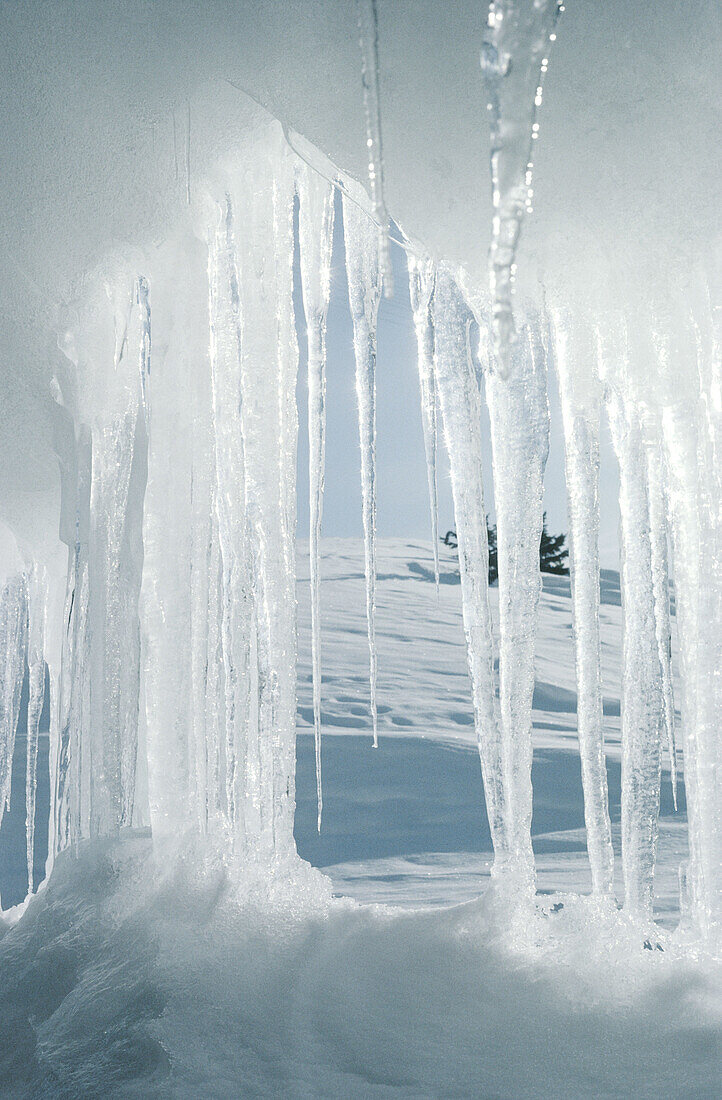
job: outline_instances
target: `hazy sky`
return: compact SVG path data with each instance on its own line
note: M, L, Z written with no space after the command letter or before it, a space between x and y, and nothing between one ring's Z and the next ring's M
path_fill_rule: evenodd
M377 378L377 463L378 531L381 536L429 537L430 525L416 363L416 345L409 299L405 257L401 247L391 244L394 269L394 297L382 298L379 312ZM348 307L340 202L336 202L331 299L328 322L326 487L324 500L323 533L328 536L362 536L360 471L351 320ZM567 530L564 478L564 454L555 375L550 375L551 441L547 468L545 502L549 529L554 532ZM617 468L605 424L602 439L601 486L601 562L604 567L618 568ZM298 391L300 420L298 494L299 536L308 536L308 457L306 423L306 361L302 303L297 286L296 307L299 320L301 356ZM455 525L446 454L440 438L439 459L439 529L442 534ZM490 517L494 514L490 435L487 421L482 425L485 448L485 496Z

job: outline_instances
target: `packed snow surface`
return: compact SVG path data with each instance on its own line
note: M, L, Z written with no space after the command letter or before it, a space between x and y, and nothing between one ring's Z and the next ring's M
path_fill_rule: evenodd
M62 855L47 889L34 898L22 922L0 939L3 987L0 1027L0 1088L12 1097L214 1097L243 1096L464 1097L715 1097L720 1077L720 964L701 965L679 955L661 935L644 951L636 928L615 910L565 895L548 898L532 912L513 913L493 892L456 908L408 911L335 899L316 871L292 861L256 878L250 866L239 879L209 858L164 865L153 861L149 836L133 833L119 842L98 841Z
M658 925L645 949L641 928L609 903L582 897L590 888L576 729L575 676L568 577L543 576L533 713L534 809L532 828L540 894L537 905L515 910L488 885L492 853L485 813L461 618L457 556L443 547L438 597L429 543L381 539L378 546L379 749L373 750L369 701L363 543L354 539L322 542L322 706L325 807L321 835L316 829L310 603L307 544L298 547L299 661L296 840L300 854L328 877L289 857L273 869L233 868L202 850L167 863L153 855L147 832L128 833L120 842L100 842L63 854L50 881L0 941L2 974L0 1083L10 1096L140 1095L145 1096L318 1095L381 1096L627 1096L713 1097L722 1064L722 1005L719 964L693 958L671 931L679 919L677 866L686 846L684 800L674 815L668 774L663 778L660 844L656 883ZM619 846L619 649L621 618L618 576L607 571L601 578L601 649L608 778L615 847ZM21 901L25 891L22 772L0 838L2 883ZM40 773L47 767L41 732Z

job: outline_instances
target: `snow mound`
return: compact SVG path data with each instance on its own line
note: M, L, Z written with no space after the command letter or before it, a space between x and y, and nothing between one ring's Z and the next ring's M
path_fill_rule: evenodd
M657 932L646 949L639 929L618 911L588 900L558 895L533 909L515 910L491 888L483 900L448 909L403 911L331 898L330 883L301 860L255 876L251 867L239 878L211 859L187 858L158 867L147 833L136 831L115 842L94 842L61 854L48 886L31 900L23 917L0 938L0 967L4 976L0 1017L0 1086L5 1096L389 1096L685 1096L712 1097L722 1069L720 964L685 957L674 939Z

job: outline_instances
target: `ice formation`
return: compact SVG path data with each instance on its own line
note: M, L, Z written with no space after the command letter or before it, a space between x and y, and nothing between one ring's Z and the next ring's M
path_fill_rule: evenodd
M378 13L376 0L356 0L362 60L362 73L363 95L366 124L366 144L368 152L368 176L374 216L378 224L379 263L383 284L384 293L389 297L393 291L393 283L389 239L389 218L385 197L385 192L378 49L379 43Z
M344 233L350 309L353 323L361 466L369 658L370 701L374 746L378 745L376 687L377 675L377 656L375 626L376 574L376 328L382 282L378 238L358 198L344 194Z
M325 465L326 371L326 319L330 296L330 277L334 214L334 188L307 165L299 170L299 237L302 287L307 333L308 355L309 502L313 701L318 811L318 828L320 832L323 806L321 759L321 694L320 547Z
M216 148L194 155L206 134L186 100L184 136L174 114L166 165L185 201L164 233L148 232L149 245L100 250L51 323L64 359L53 358L53 390L64 429L60 526L69 566L63 579L55 567L58 548L16 532L24 566L4 584L0 609L0 817L8 802L19 701L28 666L27 847L31 888L37 731L48 666L51 719L51 857L81 838L111 836L127 826L150 824L157 849L208 843L234 866L294 859L296 403L298 352L293 300L294 205L298 191L301 283L308 335L313 676L320 826L320 532L324 452L324 327L328 299L333 207L329 182L295 154L283 126L256 113L238 148L228 152L223 124ZM489 289L457 261L413 245L410 272L434 540L436 402L448 454L458 534L464 629L497 880L525 899L535 888L531 835L531 717L543 481L549 434L546 373L554 362L560 383L570 521L581 759L588 847L595 893L607 897L613 889L599 650L598 476L600 417L606 411L620 473L624 629L622 731L622 856L626 909L636 922L651 919L662 750L676 754L669 646L672 575L681 669L680 755L687 794L690 856L684 877L684 914L700 938L715 939L722 928L722 677L722 524L720 470L722 430L718 271L707 252L657 278L649 265L619 279L601 262L583 291L551 262L547 290L511 308L517 245L529 191L543 71L559 5L552 0L492 3L482 57L491 109L493 208ZM359 417L372 731L377 743L375 608L376 319L389 267L378 73L376 4L359 3L371 200L353 179L344 182L343 216ZM500 612L497 638L488 602L488 552L482 471L481 398L489 411L499 543ZM476 328L483 387L474 363Z
M573 320L568 312L554 313L553 335L564 431L566 480L568 508L577 674L577 725L584 797L587 844L594 888L597 892L612 894L614 862L608 804L607 776L605 763L599 625L599 448L601 388L595 364L595 352L590 326Z
M500 373L505 376L511 371L510 354L515 333L513 298L516 254L524 213L532 210L533 147L539 136L538 109L542 104L543 80L548 68L548 47L556 37L554 30L558 13L564 10L561 0L534 0L528 4L513 0L490 0L487 27L481 52L481 66L487 89L491 148L490 153L493 217L489 262L489 276L492 299L492 335Z
M419 260L411 250L408 255L409 288L417 345L417 359L420 393L422 425L426 466L435 579L438 591L439 577L439 551L437 473L437 400L434 370L434 331L432 319L432 300L434 291L435 273L431 260Z

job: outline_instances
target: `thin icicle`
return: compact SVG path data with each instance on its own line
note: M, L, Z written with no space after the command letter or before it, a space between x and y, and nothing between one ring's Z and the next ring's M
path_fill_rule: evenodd
M669 755L674 809L677 810L677 766L675 736L675 715L672 673L667 511L663 467L663 456L660 443L661 425L655 417L647 441L647 464L652 576L654 595L655 623L661 673L665 738Z
M443 265L437 270L433 306L436 381L450 470L459 552L464 627L476 727L489 823L495 854L495 873L509 869L511 852L499 709L495 688L493 630L488 598L488 548L482 477L482 460L479 388L467 354L467 325L471 315L451 274Z
M648 474L640 411L631 394L626 336L599 342L612 440L619 464L620 485L619 494L621 525L621 586L623 617L622 736L622 860L625 888L625 905L630 911L646 919L651 917L658 823L661 768L660 739L664 718L661 670L656 628L650 526Z
M39 727L45 696L46 613L48 594L45 572L41 567L33 566L29 580L28 618L28 647L27 658L29 681L29 694L27 724L26 767L26 844L28 883L28 894L32 893L34 888L34 851L38 745Z
M234 210L231 199L227 196L224 210L209 247L209 287L210 353L216 483L215 493L221 566L221 626L219 642L223 660L225 697L224 786L221 795L231 828L239 838L246 834L245 774L248 764L248 747L250 716L251 638L253 631L250 552L248 541L245 495L245 450L242 430L243 392L241 355L242 331L240 293L234 227Z
M24 673L27 640L28 598L27 577L23 574L18 574L7 582L0 598L0 825L6 809L9 809L14 748Z
M611 837L604 741L600 640L599 527L599 434L601 390L595 364L591 334L574 321L569 313L554 312L554 345L564 433L567 500L570 531L570 561L577 690L577 723L582 776L587 844L593 888L596 893L611 895L613 891L614 856Z
M417 364L419 377L422 423L428 487L435 580L438 596L439 582L439 557L437 471L437 400L434 373L434 333L431 315L431 307L435 275L433 265L429 259L420 260L408 252L409 290L417 343Z
M186 120L187 124L186 131L186 147L185 151L186 155L186 201L189 206L191 203L191 107L190 100L187 100Z
M317 828L320 833L323 805L321 755L321 685L320 546L325 470L326 319L330 295L330 277L334 214L334 190L323 177L304 163L298 173L300 270L307 333L309 470L310 564L313 700L317 794Z
M379 266L378 239L372 223L361 207L343 196L343 213L349 300L353 323L361 463L368 638L369 646L371 710L374 746L378 746L376 690L377 672L377 658L375 628L376 574L376 481L375 458L376 439L375 380L376 356L376 328L381 286L381 274Z
M515 864L528 889L533 891L535 876L531 836L532 800L532 702L535 682L534 661L538 607L542 587L539 566L539 547L543 522L543 481L549 445L549 413L546 388L546 359L536 326L526 323L512 349L512 371L507 381L492 372L486 377L486 395L490 418L498 546L500 655L499 680L503 762L508 786L510 836Z
M368 170L374 216L378 225L379 262L385 297L391 297L393 293L393 279L389 240L389 215L386 207L379 85L378 54L378 16L376 0L357 0L357 10L362 62L362 79L367 141Z
M148 385L151 367L151 326L150 289L148 280L143 276L138 276L136 283L136 299L140 312L139 374L140 380L141 397L147 436L150 432L150 411L148 395Z
M511 364L510 349L516 335L513 314L513 299L517 248L524 214L532 209L532 151L539 134L536 112L541 104L543 79L548 67L548 43L554 39L554 27L561 2L555 0L491 0L481 55L481 66L487 90L491 148L490 155L493 215L489 263L490 286L492 297L492 333L500 375L507 377Z

